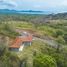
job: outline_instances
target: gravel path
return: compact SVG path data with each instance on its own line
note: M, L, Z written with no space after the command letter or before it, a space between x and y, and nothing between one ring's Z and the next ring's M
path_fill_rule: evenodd
M36 37L34 37L33 40L38 40L42 41L47 44L51 46L56 48L58 44L58 43L53 40L49 40L43 39Z
M37 40L39 40L55 48L57 48L58 44L56 41L47 39L37 38L39 37L35 37L32 39ZM60 47L63 48L67 48L67 45L64 45L60 44Z

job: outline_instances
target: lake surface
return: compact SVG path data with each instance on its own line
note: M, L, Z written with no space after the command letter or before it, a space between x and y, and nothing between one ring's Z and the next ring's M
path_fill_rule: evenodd
M19 12L22 14L48 14L48 12Z

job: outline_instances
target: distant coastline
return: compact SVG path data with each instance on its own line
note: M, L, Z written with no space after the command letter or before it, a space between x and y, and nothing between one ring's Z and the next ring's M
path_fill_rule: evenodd
M47 11L42 11L30 10L19 10L21 11L15 10L4 9L0 9L0 14L3 13L1 14L6 13L6 14L9 13L13 13L26 14L49 14L51 12Z

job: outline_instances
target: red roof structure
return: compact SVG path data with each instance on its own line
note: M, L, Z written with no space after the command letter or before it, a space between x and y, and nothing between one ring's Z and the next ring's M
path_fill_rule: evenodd
M27 35L29 36L21 36L16 38L12 45L9 46L9 48L20 48L21 44L24 42L32 42L32 35Z

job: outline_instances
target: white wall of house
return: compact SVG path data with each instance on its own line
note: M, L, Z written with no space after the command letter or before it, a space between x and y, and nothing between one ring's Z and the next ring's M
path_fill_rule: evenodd
M30 42L30 47L32 44L32 42Z
M20 46L19 51L22 51L24 47L24 44Z

